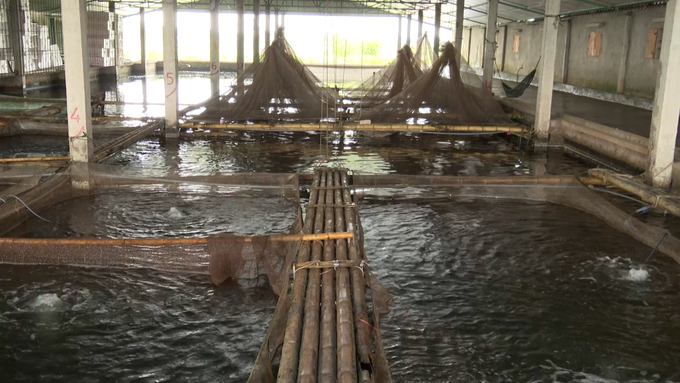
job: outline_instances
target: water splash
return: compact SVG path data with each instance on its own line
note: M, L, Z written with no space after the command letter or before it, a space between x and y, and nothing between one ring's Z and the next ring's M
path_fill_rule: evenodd
M629 270L628 274L625 279L629 280L630 281L640 282L648 280L649 276L649 272L648 271L641 268L639 269L635 269L637 268L633 267Z
M64 304L62 300L54 293L40 294L30 305L34 311L39 312L43 312L54 311L58 310L62 308Z

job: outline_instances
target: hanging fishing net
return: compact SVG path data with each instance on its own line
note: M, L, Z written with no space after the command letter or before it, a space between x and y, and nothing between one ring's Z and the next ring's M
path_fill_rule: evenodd
M353 108L360 109L366 109L377 105L397 95L423 75L423 74L437 58L425 34L418 42L415 55L407 44L397 52L397 57L388 65L373 75L367 80L357 87L348 91L344 99L349 101L354 104Z
M266 280L279 295L287 284L290 267L301 241L301 219L297 176L289 174L245 174L186 177L164 174L155 177L149 170L94 164L74 164L37 183L40 174L26 178L24 183L38 186L17 192L17 199L5 198L5 203L0 202L0 236L0 263L65 265L127 268L132 267L145 267L168 271L178 271L210 275L215 285L231 279L248 284L261 284ZM87 179L92 189L86 190L72 188L73 182ZM269 228L264 232L257 232L262 228Z
M511 120L490 92L482 86L481 80L472 76L472 72L467 69L467 64L463 65L464 70L460 70L456 62L456 50L450 42L443 45L442 53L429 70L408 86L400 93L381 104L356 117L361 120L366 120L376 123L442 124L447 125L469 125L512 124Z
M253 64L235 81L235 85L229 93L206 105L206 110L197 117L204 121L251 122L315 122L321 119L334 118L338 94L333 90L326 88L318 78L300 61L283 35L283 28L277 31L276 37L270 46L265 49L259 62Z

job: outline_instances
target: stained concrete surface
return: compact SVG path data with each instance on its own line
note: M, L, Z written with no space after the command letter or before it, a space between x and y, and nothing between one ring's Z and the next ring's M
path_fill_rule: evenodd
M575 95L557 91L553 91L552 114L557 115L569 114L581 118L648 138L650 130L652 111L621 104ZM521 97L516 99L527 105L533 114L535 109L537 92L537 87L529 86ZM493 90L494 94L505 97L500 80L494 78ZM676 146L680 148L680 134L676 139ZM505 81L509 85L514 87L517 83Z

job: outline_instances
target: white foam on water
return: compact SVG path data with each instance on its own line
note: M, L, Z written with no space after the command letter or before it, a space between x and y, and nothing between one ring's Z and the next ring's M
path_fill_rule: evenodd
M64 303L56 294L52 293L48 293L46 294L42 294L35 298L35 299L30 305L34 311L41 312L54 311L63 307Z
M649 272L648 271L641 268L637 269L634 267L629 270L628 274L625 279L632 281L639 282L648 280L649 276Z
M171 207L169 211L167 213L167 217L170 218L174 218L176 219L185 217L185 213L184 215L180 210L175 207Z

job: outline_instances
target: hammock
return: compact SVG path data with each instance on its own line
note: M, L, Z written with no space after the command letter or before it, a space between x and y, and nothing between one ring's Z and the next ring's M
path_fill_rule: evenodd
M508 85L501 80L502 86L507 98L517 98L523 95L524 91L530 86L535 76L538 66L540 62L540 58L537 63L535 68L518 83L514 88Z

